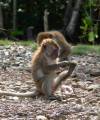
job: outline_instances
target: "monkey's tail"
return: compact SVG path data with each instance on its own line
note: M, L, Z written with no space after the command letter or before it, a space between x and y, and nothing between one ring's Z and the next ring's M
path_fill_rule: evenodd
M7 96L11 96L24 97L35 97L36 96L35 92L31 92L21 93L10 92L4 91L0 91L0 96L4 96L2 95Z

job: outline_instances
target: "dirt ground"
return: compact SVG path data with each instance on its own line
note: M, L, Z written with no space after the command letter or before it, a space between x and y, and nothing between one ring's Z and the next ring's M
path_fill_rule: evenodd
M91 54L90 55L74 56L69 59L72 60L76 60L78 64L76 68L71 77L67 79L62 83L61 87L57 90L55 94L60 95L62 99L62 101L56 101L58 100L50 101L46 99L42 96L38 96L35 98L26 98L7 96L0 96L0 120L100 120L100 73L99 75L100 69L100 55ZM5 68L3 63L2 65L1 63L0 70L0 90L10 91L15 92L23 92L34 91L35 88L34 83L32 79L31 72L30 72L23 68L24 69L19 69L19 67L10 65ZM21 62L21 64L25 64L25 62Z

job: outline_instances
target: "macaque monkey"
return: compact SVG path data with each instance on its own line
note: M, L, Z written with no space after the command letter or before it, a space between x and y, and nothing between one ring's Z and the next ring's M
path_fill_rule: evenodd
M48 38L43 40L40 46L35 52L32 59L32 76L36 86L36 91L32 93L15 93L3 91L0 91L0 95L14 96L27 97L34 97L40 94L44 95L47 99L52 100L59 99L58 97L54 95L54 93L61 83L63 81L72 74L73 71L76 65L76 63L72 62L65 61L59 62L56 60L59 55L60 50L58 45L55 40L50 39L52 38ZM60 73L59 74L59 75L56 74L56 70L60 68L61 67L65 68L65 70ZM67 66L69 66L69 70L67 72L66 67Z
M37 90L37 94L38 93L45 95L48 99L54 100L52 99L56 99L56 96L54 96L54 93L64 79L70 76L74 69L76 65L76 63L72 62L64 61L60 62L56 62L58 61L56 60L59 55L60 50L59 46L56 41L51 39L52 38L45 38L40 45L39 49L35 52L35 53L32 60L32 75L36 85ZM57 76L56 71L58 69L61 67L65 67L64 68L67 66L70 66L68 71L66 70L65 70L62 72Z
M36 40L39 45L40 45L45 38L50 38L56 41L60 47L59 61L68 60L68 57L71 52L71 46L64 37L62 33L57 31L48 31L46 32L41 32L37 35L37 39Z

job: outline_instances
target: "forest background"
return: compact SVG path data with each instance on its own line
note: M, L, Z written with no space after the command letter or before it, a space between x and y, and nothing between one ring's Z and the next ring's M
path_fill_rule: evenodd
M58 30L62 32L69 42L74 43L81 43L96 44L100 43L100 1L98 0L62 0L27 0L0 0L0 38L17 39L22 40L31 39L35 39L38 32L42 31L51 30Z

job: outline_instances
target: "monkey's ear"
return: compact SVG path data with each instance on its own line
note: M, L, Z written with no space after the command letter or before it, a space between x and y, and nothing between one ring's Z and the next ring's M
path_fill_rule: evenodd
M53 38L53 35L51 33L47 32L41 32L39 33L38 34L36 40L39 45L42 43L43 39L49 38Z

